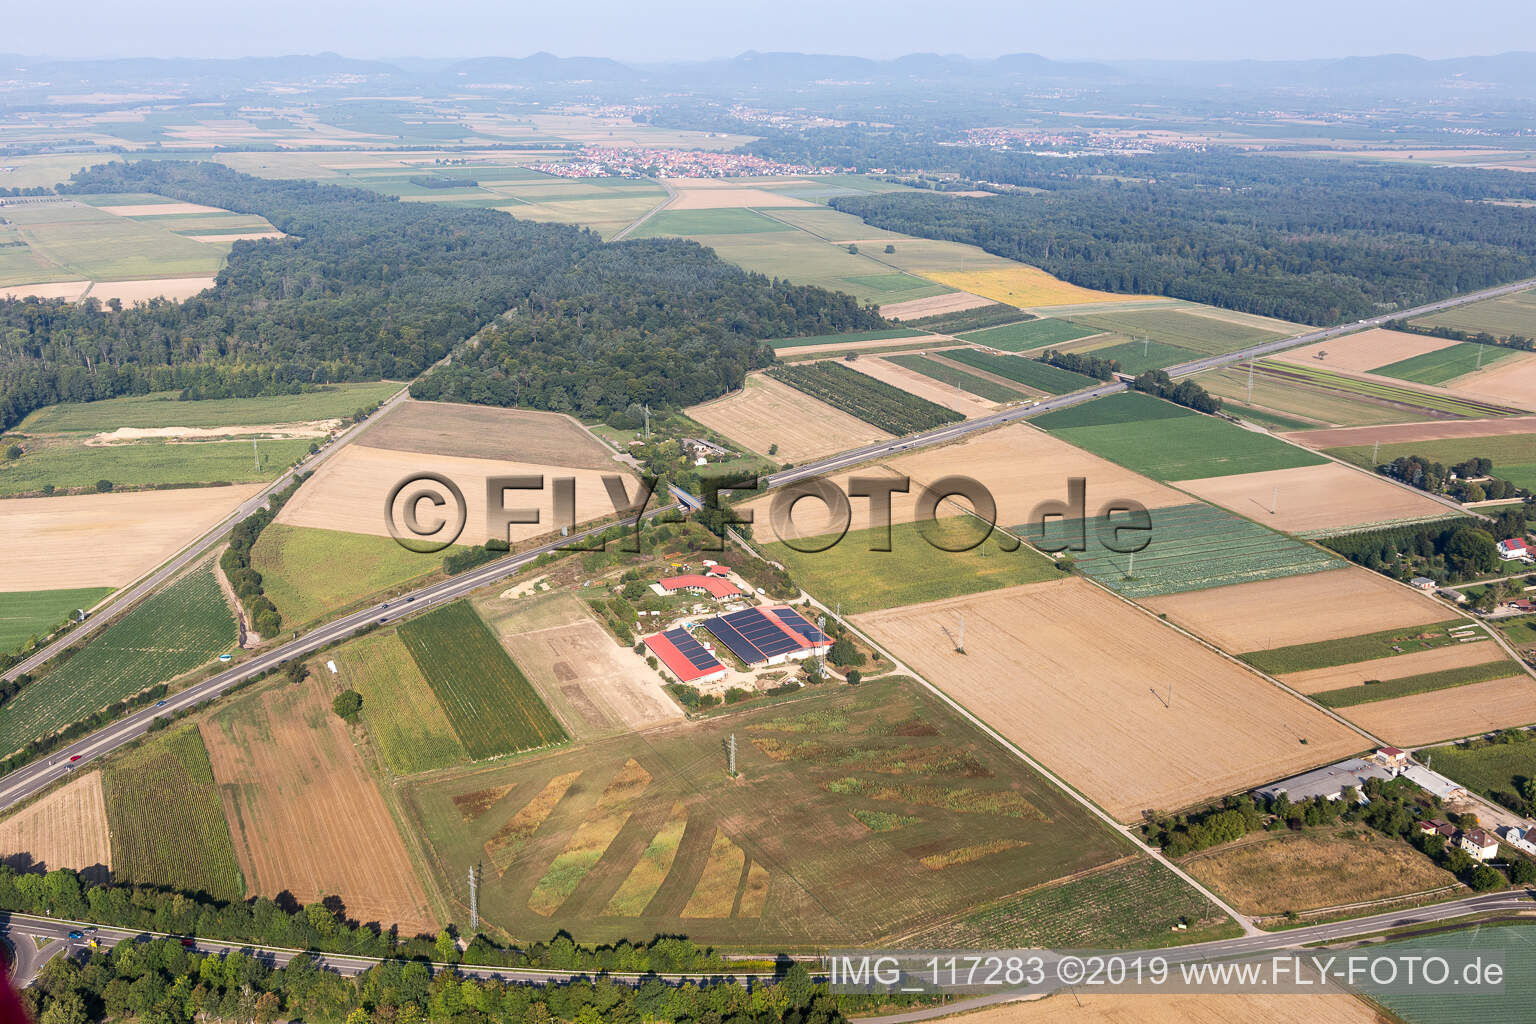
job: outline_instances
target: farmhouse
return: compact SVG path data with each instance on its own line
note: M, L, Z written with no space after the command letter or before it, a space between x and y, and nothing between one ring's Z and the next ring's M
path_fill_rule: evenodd
M725 678L726 667L684 629L677 627L664 632L645 637L644 644L678 680L685 683L710 682Z
M666 595L682 592L706 595L721 600L742 595L743 591L727 580L717 575L688 574L660 579L650 588L659 595Z
M1422 576L1416 576L1411 579L1410 583L1414 588L1426 591L1432 591L1436 589L1438 585L1434 579Z
M1406 768L1409 763L1409 756L1407 752L1397 747L1387 746L1376 749L1372 757L1386 767L1400 770Z
M1516 537L1500 541L1498 545L1498 553L1500 558L1506 560L1514 560L1531 561L1533 557L1530 552L1523 538Z
M815 653L829 641L825 634L788 606L749 608L707 620L702 625L748 666L782 664L791 659L802 659Z
M1288 778L1255 790L1256 795L1272 800L1284 794L1293 804L1320 796L1330 800L1341 800L1345 787L1355 788L1359 802L1365 802L1363 787L1368 780L1374 778L1387 781L1395 777L1397 772L1377 761L1352 758L1341 762Z
M1528 853L1536 854L1536 827L1528 828L1522 828L1518 826L1509 826L1504 829L1503 836L1505 841L1516 848Z
M1485 862L1492 859L1497 855L1498 847L1497 838L1491 833L1480 828L1474 828L1462 834L1457 845L1476 860Z
M1453 825L1438 819L1418 821L1415 826L1419 834L1424 836L1439 835L1448 840L1453 839L1457 831Z

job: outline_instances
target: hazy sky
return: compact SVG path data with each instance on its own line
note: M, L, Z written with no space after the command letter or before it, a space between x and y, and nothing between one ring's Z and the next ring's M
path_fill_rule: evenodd
M358 57L525 55L545 49L564 56L599 55L634 61L698 59L732 55L751 48L890 57L919 50L987 57L1022 50L1060 58L1284 58L1403 53L1437 57L1536 49L1536 29L1529 0L1392 0L1305 0L1262 4L1233 0L1090 0L1080 3L980 0L950 4L932 0L777 0L770 2L675 0L377 0L368 4L333 0L159 0L53 3L20 0L7 6L0 51L61 57L136 56L240 56L331 51Z

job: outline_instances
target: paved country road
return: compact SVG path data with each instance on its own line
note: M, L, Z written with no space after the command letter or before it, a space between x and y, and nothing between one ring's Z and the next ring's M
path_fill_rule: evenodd
M215 698L254 675L338 641L387 618L450 601L514 573L541 554L603 531L605 525L496 562L381 604L341 617L168 698L165 707L141 710L0 779L0 812L34 795L71 771L70 757L79 756L78 766L93 761L144 734L154 718L173 714ZM1010 421L1076 405L1127 389L1125 384L1116 382L1010 409L919 434L882 441L765 477L769 488L851 466L876 458L949 441ZM1409 318L1534 287L1535 278L1454 297L1368 321L1315 330L1169 368L1170 376L1181 376L1373 327L1395 318ZM82 638L109 618L105 613L92 619L14 670L40 662L49 651ZM223 535L209 534L150 578L162 581ZM326 458L356 436L356 427L320 454ZM133 589L147 593L151 585L148 580ZM677 506L648 511L654 516ZM404 389L388 401L402 401ZM311 468L323 460L316 458L303 468ZM264 494L280 486L283 477Z

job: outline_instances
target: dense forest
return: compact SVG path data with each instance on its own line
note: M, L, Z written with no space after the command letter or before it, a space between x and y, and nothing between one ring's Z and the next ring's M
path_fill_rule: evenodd
M279 241L236 242L214 288L183 303L157 301L121 311L89 302L22 300L0 301L0 430L45 405L173 389L191 398L287 393L334 381L414 378L494 320L499 324L426 391L491 404L521 404L602 416L638 400L660 406L701 400L740 385L745 370L771 360L762 339L880 326L878 314L845 295L778 282L739 270L689 241L654 240L607 245L593 232L568 226L521 221L496 211L402 202L357 189L246 176L217 164L168 162L115 163L83 171L59 191L83 193L148 192L264 217L290 237Z
M912 165L950 172L966 183L994 182L1004 194L972 198L922 192L834 198L831 205L884 229L977 245L997 255L1036 265L1078 285L1123 293L1164 295L1312 324L1331 324L1407 308L1455 294L1536 275L1536 222L1525 208L1480 201L1492 198L1536 198L1536 182L1513 173L1282 158L1220 152L1054 157L922 144L883 143L872 150L888 167ZM858 147L844 143L829 151L860 166ZM773 146L782 159L817 146Z

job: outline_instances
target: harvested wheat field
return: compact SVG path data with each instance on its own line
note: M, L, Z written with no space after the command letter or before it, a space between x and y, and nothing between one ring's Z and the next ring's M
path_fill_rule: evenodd
M1484 369L1448 381L1445 386L1450 389L1472 395L1480 399L1500 400L1525 409L1536 408L1536 354L1517 352L1500 359Z
M1329 449L1379 443L1384 445L1411 442L1536 433L1536 416L1514 416L1496 419L1431 421L1415 423L1323 429L1287 433L1280 436L1315 449Z
M1337 529L1381 525L1445 517L1451 510L1421 492L1389 482L1377 476L1335 463L1331 463L1178 482L1174 485L1203 499L1282 532L1297 534L1323 534Z
M620 472L613 451L570 417L561 414L475 405L406 400L393 407L366 430L357 443L372 448L436 455L505 460L522 463Z
M61 299L74 300L80 298L91 284L88 280L0 286L0 299L20 299L31 297L42 299Z
M1116 294L1078 286L1062 280L1039 268L1023 264L996 266L991 269L962 271L948 270L917 270L923 277L962 291L982 296L995 301L1022 308L1146 300L1148 296Z
M1002 408L1002 404L973 395L954 386L880 358L870 357L851 365L856 371L889 384L908 393L954 410L970 419L988 414ZM1018 398L1022 400L1026 397L1021 393Z
M677 194L665 208L669 211L705 210L741 208L810 207L816 205L808 201L762 189L743 187L726 188L714 187L689 187L698 179L674 179L669 182L677 190Z
M75 778L34 803L0 822L0 861L21 870L51 870L67 868L86 873L89 881L106 882L112 863L108 829L100 772L91 772Z
M567 591L546 596L503 598L486 593L475 601L476 607L521 670L555 712L570 733L580 737L646 727L682 719L682 709L662 690L662 680L646 663L643 656L619 644L591 615L586 603Z
M1293 994L1244 993L1240 994L1191 993L1167 994L1157 992L1114 994L1079 989L1045 998L988 1008L974 1013L943 1019L952 1024L1320 1024L1381 1024L1382 1017L1364 1001L1344 992Z
M155 567L216 524L264 485L253 484L222 487L128 492L0 500L0 521L6 524L7 557L0 561L0 592L76 588L92 586L123 586Z
M539 523L511 525L506 538L515 543L558 530L554 514L554 479L574 476L576 519L583 522L612 514L613 508L602 480L603 474L625 472L617 463L602 471L564 466L422 454L351 445L332 458L289 501L278 516L277 523L378 536L389 536L384 509L387 497L401 481L423 472L437 472L454 481L464 494L467 511L460 543L477 545L492 536L486 512L487 478L495 476L543 475L544 490L506 491L505 506L509 509L530 508L539 511ZM438 510L423 504L421 515L423 528L454 514L451 506ZM636 485L631 478L625 483L631 497Z
M1431 599L1366 569L1350 566L1342 569L1144 599L1141 604L1230 652L1241 653L1373 633L1397 627L1442 622L1453 616Z
M1337 666L1285 674L1275 677L1301 693L1312 694L1362 685L1369 680L1384 681L1505 660L1504 651L1490 640L1474 641Z
M347 726L330 708L331 695L313 678L298 686L282 685L236 702L200 725L249 896L273 897L286 890L304 904L334 893L344 901L348 917L362 922L399 923L403 935L435 930L437 924L392 818L353 745Z
M892 320L909 320L962 311L992 304L992 300L983 296L964 291L881 305L879 309L882 316Z
M689 417L756 453L765 454L771 446L777 445L776 458L783 462L803 463L893 436L892 435L760 373L747 376L743 391L684 410Z
M115 298L127 305L160 297L176 301L184 300L212 287L215 282L212 276L189 277L107 282L96 282L90 287L89 296L105 302Z
M1126 823L1137 819L1145 808L1169 811L1340 758L1367 745L1364 737L1081 578L1066 579L857 616L853 620L872 637L993 728ZM965 619L964 654L954 648L961 615Z
M96 207L103 212L124 217L142 217L199 214L209 213L218 214L229 212L221 208L186 202L164 202Z
M1536 679L1522 675L1357 705L1341 710L1348 718L1389 743L1407 748L1536 722Z
M286 237L281 231L251 231L222 234L203 234L186 236L198 241L208 243L231 243L236 241L272 239Z
M845 494L852 477L876 477L904 474L911 479L911 492L892 494L891 515L893 524L913 521L916 502L922 487L951 475L966 475L984 484L997 504L997 526L1012 527L1030 522L1036 509L1042 502L1066 500L1068 478L1081 476L1087 480L1085 510L1091 518L1110 500L1132 499L1152 509L1189 503L1186 495L1074 446L1029 424L1015 422L950 445L918 451L883 464L829 476ZM817 536L835 528L824 504L809 497L795 507L796 536ZM851 498L852 530L871 527L869 499ZM761 523L767 524L772 495L746 503ZM959 497L940 507L940 515L959 515L968 505Z
M1272 357L1281 361L1304 365L1321 365L1331 369L1364 373L1386 365L1457 345L1457 341L1377 328L1286 351Z

